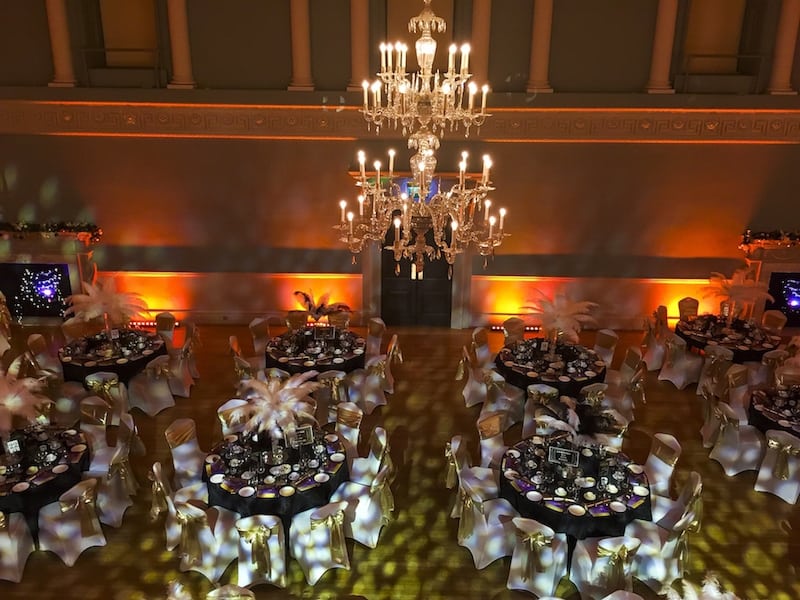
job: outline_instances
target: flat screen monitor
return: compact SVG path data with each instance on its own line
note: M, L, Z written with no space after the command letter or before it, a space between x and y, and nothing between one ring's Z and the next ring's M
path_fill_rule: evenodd
M66 308L66 298L72 294L68 264L18 263L0 263L0 289L6 297L6 303L13 318L20 319L27 317L62 317Z

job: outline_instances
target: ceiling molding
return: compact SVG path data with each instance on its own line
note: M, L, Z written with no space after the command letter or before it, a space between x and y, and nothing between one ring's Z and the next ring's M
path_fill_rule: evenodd
M254 139L337 141L364 139L372 135L357 107L260 104L81 101L55 101L0 99L0 134L118 137L225 139ZM743 143L800 144L800 111L772 109L594 108L497 108L481 128L470 131L470 138L478 138L483 142L514 143ZM401 131L384 129L380 137L402 139Z

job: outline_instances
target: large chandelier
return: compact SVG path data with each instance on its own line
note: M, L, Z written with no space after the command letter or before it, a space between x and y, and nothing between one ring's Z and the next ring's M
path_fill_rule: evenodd
M445 21L433 13L429 0L424 0L425 6L420 14L409 21L409 32L422 34L414 45L419 71L411 74L406 72L407 47L404 43L381 44L381 70L373 83L364 82L362 112L370 127L374 125L377 134L383 125L401 129L413 154L410 159L410 177L397 175L394 168L395 150L388 151L388 169L379 161L374 161L368 170L366 154L359 150L356 184L360 189L357 210L348 210L347 200L340 201L340 223L335 227L355 258L369 242L390 243L385 248L393 252L399 274L399 261L405 257L412 260L417 273L422 273L426 260L446 259L450 274L456 256L473 245L483 257L490 257L503 240L505 209L499 209L499 218L492 213L490 169L492 165L489 155L483 155L481 175L468 171L468 153L462 152L457 178L443 179L436 175L437 160L435 154L444 133L462 128L466 138L472 126L479 128L487 116L486 107L488 86L482 86L478 102L478 89L469 72L469 45L450 45L447 73L432 72L437 44L431 33L445 31Z

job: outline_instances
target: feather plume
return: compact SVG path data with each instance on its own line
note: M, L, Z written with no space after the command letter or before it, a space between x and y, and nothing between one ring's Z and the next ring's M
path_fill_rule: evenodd
M732 276L728 279L724 274L717 272L712 272L709 278L709 285L703 288L704 297L714 297L737 304L753 304L763 299L775 300L768 292L766 283L758 282L750 276L750 270L746 268L740 268L733 272Z
M542 297L533 301L530 305L521 307L522 310L528 310L532 314L540 317L544 331L559 331L564 338L575 343L579 341L578 335L584 324L596 324L595 319L587 313L600 305L593 302L585 301L574 301L570 299L563 293L558 293L552 299L537 289L537 293Z
M11 374L7 374L0 379L0 434L8 435L13 428L13 417L19 417L29 422L35 421L39 414L39 410L48 400L43 394L43 384L39 380L31 378L18 378Z
M274 378L267 381L252 379L244 381L240 386L239 396L247 400L248 404L234 410L231 415L235 422L243 422L245 430L255 433L267 431L272 438L279 438L295 427L298 419L314 422L314 404L309 395L322 385L309 380L319 374L315 371L309 371L304 373L295 375L284 381Z
M700 587L699 588L690 582L684 579L680 583L680 591L668 586L661 591L659 594L667 600L740 600L733 592L725 592L721 586L716 574L711 572L706 574Z
M93 283L83 282L82 286L85 293L71 295L66 299L69 305L64 315L73 315L80 320L89 321L106 315L110 325L126 325L134 316L145 316L148 310L146 304L139 294L124 292L117 292L116 285L111 278Z
M317 302L314 298L312 289L308 293L298 290L293 293L299 305L309 312L316 322L321 318L335 312L342 311L351 311L350 307L346 304L341 302L329 303L330 294L326 293L321 296Z

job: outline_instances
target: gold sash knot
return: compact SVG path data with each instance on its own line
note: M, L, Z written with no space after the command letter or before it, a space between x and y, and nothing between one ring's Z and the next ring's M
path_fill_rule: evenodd
M455 378L456 381L460 381L464 379L466 372L466 358L462 357L458 364L456 373Z
M451 443L452 442L448 441L445 448L445 457L447 460L446 487L448 489L453 489L457 484L457 469L456 460L452 450Z
M8 521L5 512L0 511L0 531L5 531L8 527Z
M641 368L635 372L635 373L631 379L628 388L635 402L638 400L642 404L646 404L646 399L644 385L644 379L645 369Z
M346 564L346 549L344 539L344 533L343 529L344 515L344 511L340 511L324 518L311 520L311 529L312 531L320 527L327 527L330 531L329 545L332 559L337 564ZM309 539L309 543L313 544L313 541Z
M273 534L277 535L278 531L278 525L271 528L264 525L255 525L246 529L239 529L240 536L243 540L251 545L251 562L255 565L259 573L271 577L272 568L270 550L268 541Z
M780 480L786 481L789 476L789 470L788 468L790 456L800 456L800 448L788 444L784 444L774 439L768 439L767 444L769 449L776 450L777 454L775 464L773 470L774 475Z
M339 404L342 400L342 381L340 377L328 377L323 379L323 383L330 391L330 400L332 404Z
M458 542L461 543L473 534L474 528L474 510L475 504L470 495L463 490L461 490L459 498L461 503L460 510L460 515L458 531ZM477 507L481 513L483 510L483 504L478 502Z
M594 407L600 407L604 399L605 395L604 390L600 389L596 389L588 392L585 396L585 401L587 405Z
M608 558L604 571L604 576L607 588L615 590L626 590L630 588L626 572L629 568L635 554L630 552L624 544L615 550L611 550L598 546L598 557L603 557Z
M536 573L542 573L545 569L541 554L543 548L550 546L553 540L553 536L549 536L540 531L531 533L518 532L518 536L525 549L525 567L522 574L522 581L526 581L533 578Z
M96 496L95 489L90 488L75 498L68 501L59 501L62 514L72 511L77 511L80 521L81 533L82 537L89 537L100 533L99 528L95 526L96 520L95 504Z
M150 512L151 521L156 521L161 514L168 510L167 493L163 483L157 479L151 471L148 476L151 482L151 490L152 500Z
M146 367L146 371L150 379L169 378L171 370L167 361L160 361L155 365L149 365Z
M739 422L737 418L729 416L728 414L721 409L719 403L714 407L713 412L714 416L719 420L719 434L724 435L727 430L731 429L738 430L739 428Z
M200 529L207 525L206 513L195 515L177 511L177 521L181 527L180 546L180 553L189 566L198 565L202 562L202 546L199 537Z
M403 358L402 352L399 346L396 342L389 353L386 360L393 364L402 364L404 359Z
M119 382L117 378L103 380L95 379L90 379L86 382L89 390L113 403L113 398L110 392L114 389L119 389Z
M381 516L384 522L387 523L391 520L394 509L395 508L393 495L386 479L382 477L379 481L375 480L372 483L370 487L370 492L371 496L377 496L381 512Z
M371 375L378 376L381 380L386 379L386 360L375 360L369 367L367 372Z
M136 495L139 486L132 471L128 456L124 458L114 461L110 464L107 479L110 480L118 476L122 482L124 491L128 496L132 496Z

